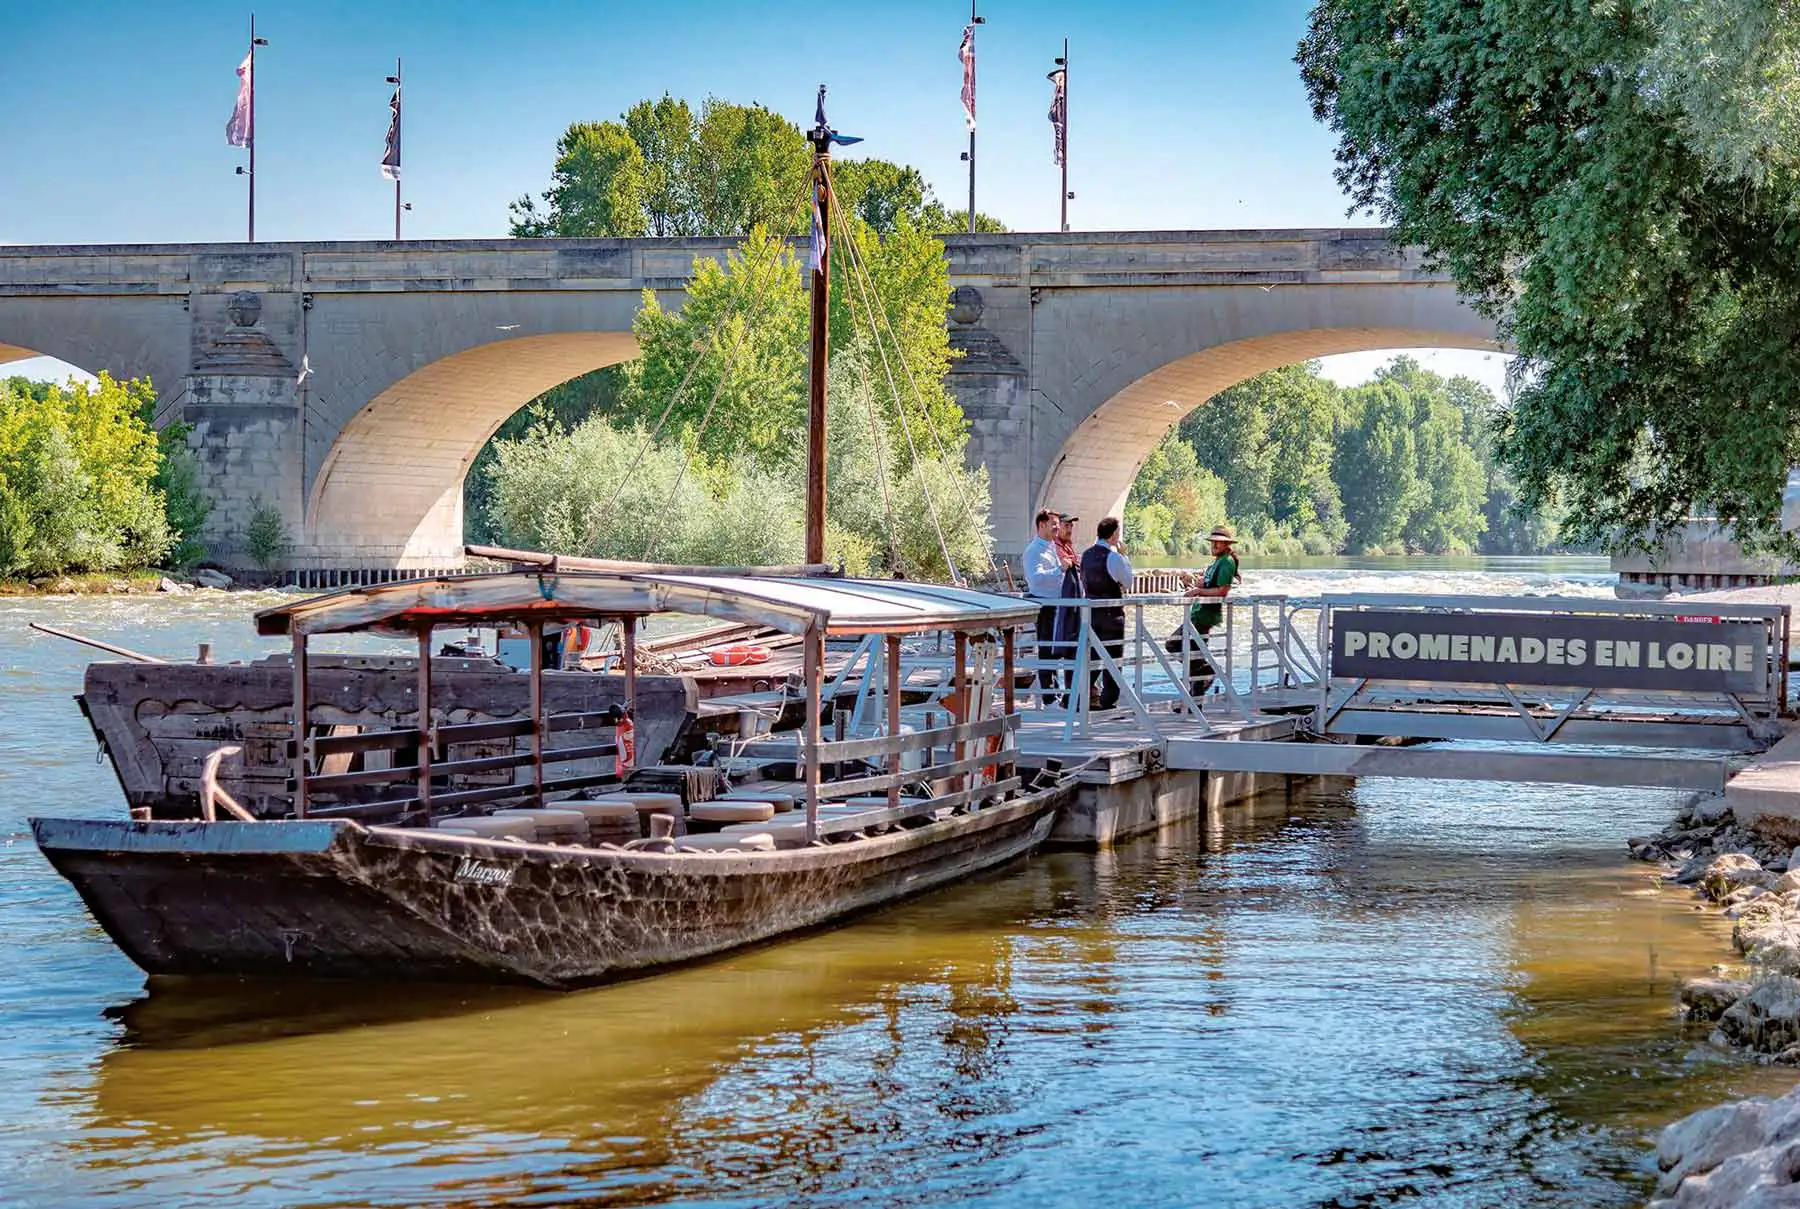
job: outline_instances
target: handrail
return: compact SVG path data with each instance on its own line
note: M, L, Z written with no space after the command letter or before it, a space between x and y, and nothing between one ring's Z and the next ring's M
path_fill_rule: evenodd
M904 732L900 734L823 742L818 745L818 757L822 762L831 763L902 753L1002 734L1017 729L1021 720L1017 713L922 731ZM796 749L805 751L802 743Z

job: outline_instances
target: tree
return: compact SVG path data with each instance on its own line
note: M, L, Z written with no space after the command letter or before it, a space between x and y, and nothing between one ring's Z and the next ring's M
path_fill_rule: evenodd
M708 97L697 120L687 103L666 96L637 103L617 121L573 123L559 140L550 188L539 196L544 208L528 195L512 203L512 233L519 237L736 236L761 224L784 234L804 230L810 153L798 126L759 105L739 105Z
M1429 488L1418 477L1418 451L1414 433L1415 411L1411 397L1397 383L1376 381L1346 392L1348 409L1347 424L1338 437L1336 449L1336 479L1341 491L1350 544L1354 549L1378 551L1397 545L1413 512L1429 500Z
M144 418L155 397L146 381L119 383L103 373L93 387L76 381L60 387L0 390L0 574L38 575L65 571L135 570L160 560L175 541L164 510L164 498L153 484L160 462L157 438Z
M1134 482L1126 504L1125 529L1133 548L1159 554L1182 555L1202 549L1204 534L1227 518L1227 488L1217 475L1202 467L1193 447L1172 431L1149 453Z
M1542 0L1413 0L1319 0L1296 56L1315 112L1338 136L1339 179L1356 205L1392 223L1397 241L1422 244L1517 346L1524 375L1500 430L1500 451L1531 507L1564 497L1566 535L1627 543L1681 523L1693 509L1708 510L1751 545L1774 544L1787 468L1800 460L1800 231L1792 217L1800 191L1796 62L1800 30L1793 4L1736 0L1658 0L1574 5Z

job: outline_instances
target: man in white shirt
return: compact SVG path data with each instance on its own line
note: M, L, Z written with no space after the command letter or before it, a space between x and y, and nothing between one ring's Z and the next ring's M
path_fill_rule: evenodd
M1053 601L1061 598L1065 570L1071 565L1059 551L1056 540L1059 517L1057 513L1041 509L1035 516L1036 537L1025 548L1022 560L1028 597L1041 601ZM1056 610L1051 604L1041 604L1036 622L1037 655L1040 661L1059 658L1062 652L1054 643ZM1061 677L1053 668L1040 666L1038 680L1045 706L1060 706Z

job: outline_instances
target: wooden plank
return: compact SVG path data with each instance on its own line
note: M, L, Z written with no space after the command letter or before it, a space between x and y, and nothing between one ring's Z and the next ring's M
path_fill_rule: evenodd
M450 808L501 801L511 797L528 798L535 792L531 785L514 785L435 793L429 802L433 808ZM317 808L311 817L344 818L382 817L385 813L407 813L424 807L417 797ZM545 782L544 793L550 794L618 784L616 776L607 774L559 779Z
M1017 777L935 797L931 799L907 805L875 809L840 818L830 818L820 823L820 834L824 836L862 830L869 827L930 814L943 809L953 808L976 799L999 795L1019 789L1022 784Z
M363 752L412 748L418 741L418 732L414 726L402 729L365 730L358 734L321 737L310 740L308 747L313 757L346 752ZM434 733L440 753L450 745L524 736L531 734L531 721L526 718L503 721L453 724L436 727ZM546 728L550 732L609 729L615 716L610 710L549 715ZM292 757L294 747L290 741L288 753Z
M884 792L894 785L914 781L928 781L954 775L961 775L985 765L998 765L1001 761L999 753L985 753L901 773L886 773L844 781L831 781L820 785L821 795L833 798Z
M1018 728L1022 715L1011 714L971 723L964 723L906 734L827 742L820 745L820 760L826 763L836 763L854 759L864 759L1003 734ZM744 750L752 751L759 745L751 744Z
M430 765L430 775L435 778L474 774L521 767L534 763L535 755L529 751L504 755L435 762ZM331 792L343 788L413 779L418 772L412 765L393 768L332 775L309 776L308 784L313 793ZM547 764L566 763L617 755L617 744L607 743L572 748L548 749L542 761Z

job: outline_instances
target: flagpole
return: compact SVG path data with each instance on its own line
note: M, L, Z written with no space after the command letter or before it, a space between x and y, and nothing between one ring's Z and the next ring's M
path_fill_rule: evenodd
M968 169L968 233L972 234L976 233L976 133L972 126L969 132ZM972 27L986 22L977 15L977 0L971 0L971 10L970 23ZM973 57L973 45L970 53Z
M255 85L255 50L257 42L254 13L250 13L250 35L249 60L250 65L247 148L249 161L247 189L248 201L248 242L255 243L255 175L256 167L254 111Z
M249 165L247 170L248 218L248 242L255 243L255 212L256 142L254 114L256 81L255 54L257 45L268 45L267 40L256 37L254 12L250 16L249 70L246 144L249 155Z
M813 148L812 183L816 225L813 237L816 259L811 278L808 420L806 464L804 561L812 565L825 562L826 413L828 349L831 194L828 178L831 134L823 113L824 89L821 85L817 124L806 136Z
M1067 139L1068 117L1069 47L1068 37L1063 38L1063 56L1057 61L1063 70L1063 104L1061 174L1061 230L1066 233L1070 230L1068 214L1068 203L1070 196L1068 185L1068 144Z
M402 60L397 55L396 62L396 71L392 81L395 86L395 112L394 116L396 147L402 146L400 126L403 120ZM399 169L400 165L396 162L396 171L394 181L394 238L397 243L402 240L402 185Z

